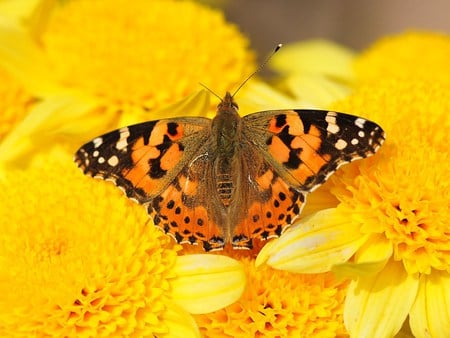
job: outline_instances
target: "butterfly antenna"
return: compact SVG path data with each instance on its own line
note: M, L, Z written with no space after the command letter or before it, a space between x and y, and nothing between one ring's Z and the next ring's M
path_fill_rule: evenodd
M239 86L235 91L232 96L233 98L237 93L252 77L263 69L268 62L273 56L282 46L282 45L280 42L274 49L271 54L269 54L266 58L253 73L250 74Z
M218 98L219 98L220 101L223 101L223 99L213 91L204 84L203 83L199 83L199 84L211 93Z

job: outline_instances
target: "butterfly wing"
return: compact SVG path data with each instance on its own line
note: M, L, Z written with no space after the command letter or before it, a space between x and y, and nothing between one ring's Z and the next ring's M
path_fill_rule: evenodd
M239 181L235 182L235 190L230 207L228 219L231 232L229 236L232 246L237 249L251 249L255 244L254 239L264 240L280 236L287 224L290 224L301 211L304 203L306 194L293 188L276 172L274 167L267 161L263 153L249 140L242 139L241 150L237 155L240 160L236 162L241 164L238 177Z
M146 206L149 214L157 226L176 239L178 243L202 244L206 251L223 248L225 242L223 226L219 227L218 224L224 224L225 211L220 201L214 200L215 194L211 194L212 188L211 183L212 171L208 148L211 120L204 118L178 118L147 122L119 129L98 137L81 147L75 154L75 161L85 174L112 181L125 192L128 197Z
M150 201L160 194L174 179L201 145L207 139L211 120L204 118L184 118L182 119L166 119L141 123L113 131L101 136L82 146L75 154L75 161L85 174L112 181L125 192L128 197L137 201L142 204Z
M247 163L247 167L241 170L246 178L239 186L241 190L238 194L247 197L232 206L236 209L230 213L239 215L233 230L232 243L235 248L251 248L253 239L266 239L279 236L295 219L301 212L307 194L322 184L341 165L357 159L368 157L375 153L384 141L384 132L376 123L347 114L316 110L282 110L261 112L245 116L243 129L241 162Z
M279 110L252 114L244 117L246 128L244 133L264 155L269 164L274 167L275 172L286 181L289 185L297 190L305 192L311 192L320 185L343 164L373 155L385 140L384 132L378 124L362 118L338 112L315 110Z

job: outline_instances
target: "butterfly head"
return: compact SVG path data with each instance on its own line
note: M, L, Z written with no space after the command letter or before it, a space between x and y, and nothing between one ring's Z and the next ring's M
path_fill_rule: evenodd
M220 112L233 112L237 113L238 109L239 109L238 105L234 100L233 96L229 93L231 92L226 92L225 96L224 97L218 105L217 109L219 113Z

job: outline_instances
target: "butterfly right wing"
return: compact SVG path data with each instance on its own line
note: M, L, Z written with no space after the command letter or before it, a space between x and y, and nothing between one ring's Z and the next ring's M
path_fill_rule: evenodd
M211 156L208 152L211 120L204 118L178 118L147 122L119 129L96 138L79 149L75 156L75 161L85 174L112 181L125 192L129 198L145 205L155 225L174 238L178 243L201 244L206 251L221 249L225 244L224 226L225 211L216 194L213 193Z
M122 128L98 137L82 146L75 154L75 161L84 173L94 177L112 181L125 192L128 197L137 201L142 204L150 201L160 194L175 178L198 149L208 139L211 120L204 118L176 118L151 121Z

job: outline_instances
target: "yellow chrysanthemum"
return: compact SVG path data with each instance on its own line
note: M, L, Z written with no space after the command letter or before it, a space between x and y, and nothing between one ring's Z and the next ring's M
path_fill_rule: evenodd
M412 334L417 337L448 337L450 333L450 203L450 181L448 173L449 154L450 98L448 91L449 57L449 38L440 34L410 33L382 40L358 60L358 74L362 76L354 93L341 102L334 104L333 109L367 117L379 123L386 130L387 140L376 156L344 167L329 180L328 189L339 201L338 205L312 215L291 229L278 240L268 244L258 256L257 265L265 264L290 271L313 272L334 270L338 274L354 278L349 287L345 304L344 321L352 337L391 337L399 332L408 316Z
M26 170L11 172L1 184L0 229L2 235L0 244L0 335L17 337L42 336L142 336L199 337L198 328L188 312L197 313L214 311L235 301L243 291L245 278L241 264L225 256L199 255L177 256L177 248L170 239L148 222L148 217L143 208L127 200L119 190L110 184L96 182L83 176L71 161L69 156L58 153L38 158L43 161ZM211 279L227 280L227 285L210 284Z
M338 264L334 269L338 273L358 278L351 283L347 297L344 318L351 336L368 336L390 337L399 331L409 313L412 332L416 337L425 337L428 333L433 337L450 336L449 322L450 290L450 207L450 182L446 165L450 160L450 155L446 146L450 141L447 131L450 125L450 100L447 87L439 83L415 80L414 81L386 80L363 86L347 99L335 105L335 109L369 117L382 125L387 132L387 141L376 156L342 168L331 179L331 191L340 202L337 208L317 213L302 228L301 224L284 235L279 241L264 248L259 258L260 264L265 261L275 267L296 271L304 271L305 261L314 261L314 266L308 266L309 271L326 271ZM343 263L353 256L351 263Z
M450 72L446 71L450 57L450 36L445 34L439 34L434 32L418 31L411 31L392 36L386 37L378 41L358 57L355 61L355 67L356 75L359 81L363 82L376 80L384 78L418 78L427 79L433 82L438 80L450 85Z
M58 81L70 87L81 88L88 92L122 104L135 104L151 108L181 99L198 87L199 82L203 82L220 93L224 93L251 71L253 67L252 55L246 50L248 43L239 33L236 27L226 22L222 13L189 1L137 1L116 0L107 2L97 1L72 1L58 8L54 13L42 38L44 48L54 69Z
M242 261L246 267L248 286L239 301L223 309L212 313L194 316L204 337L326 337L347 336L343 324L343 302L348 283L343 281L337 281L332 274L318 274L304 275L274 270L268 267L254 268L254 260L243 257Z
M6 20L4 25L0 25L0 63L26 88L42 100L22 123L18 125L19 132L13 133L5 143L0 145L0 159L11 162L34 146L45 147L54 143L57 135L78 143L114 127L137 122L172 116L154 114L156 109L177 101L200 88L200 81L220 94L232 89L254 69L254 55L248 48L248 40L242 36L235 26L226 22L221 12L190 1L148 1L144 0L80 1L53 2L52 14L48 16L48 1L42 0L29 3L46 2L47 12L33 17L33 24L31 33L29 27L18 26L16 21ZM38 145L31 141L25 146L25 139L40 140ZM197 112L186 111L183 115L195 115ZM42 23L36 23L40 17Z

